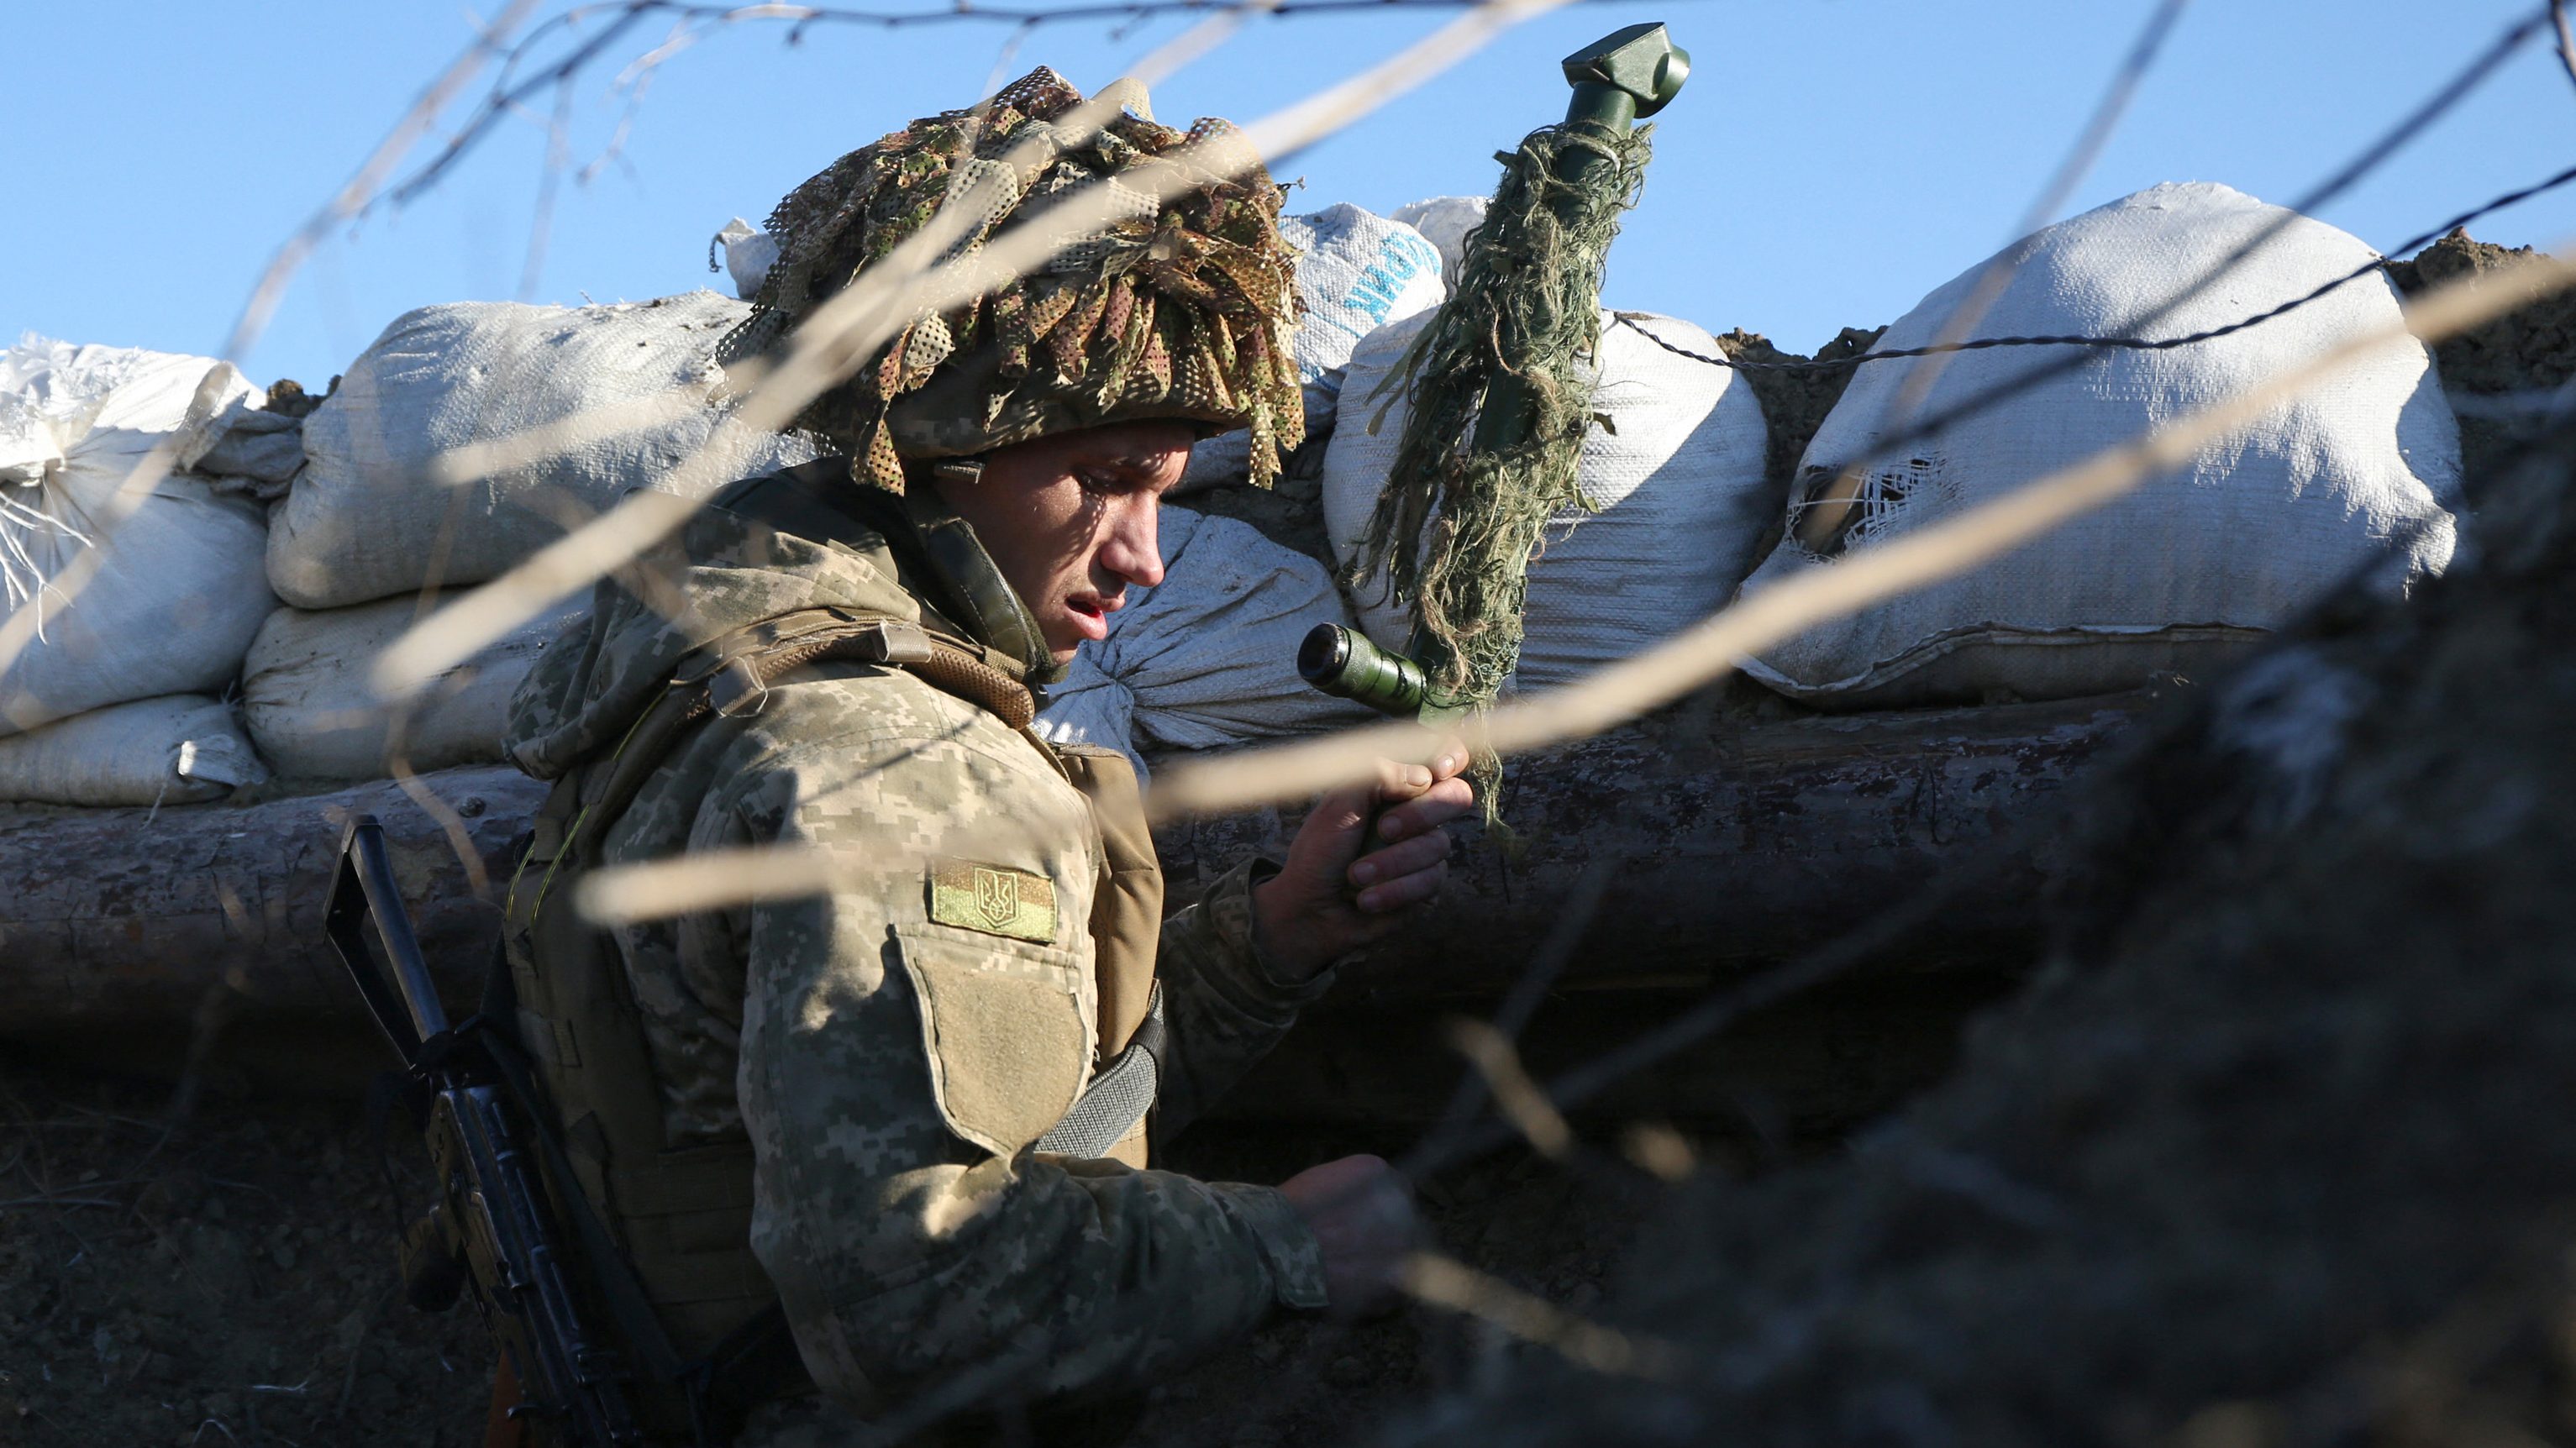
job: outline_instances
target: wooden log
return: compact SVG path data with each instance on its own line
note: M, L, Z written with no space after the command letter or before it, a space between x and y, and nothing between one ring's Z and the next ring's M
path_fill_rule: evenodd
M417 782L450 818L445 823L389 780L240 807L218 804L142 809L0 809L0 870L11 885L0 905L0 1034L24 1039L162 1028L217 1009L243 1020L307 1016L360 1021L357 1000L322 933L322 915L344 823L356 812L382 819L422 944L452 991L464 992L497 939L499 892L506 889L507 856L546 788L509 768L440 771ZM451 826L463 839L484 879L481 891L450 836Z
M2140 705L2129 698L1726 725L1714 736L1675 741L1670 724L1652 720L1514 764L1506 801L1515 850L1463 846L1453 889L1420 926L1351 970L1340 1004L1488 996L1510 985L1588 863L1609 853L1619 860L1598 914L1566 974L1571 986L1668 987L1698 984L1819 942L1985 841L2063 783ZM26 1042L160 1037L213 1014L243 1028L301 1022L345 1035L358 1019L355 1000L321 934L320 917L343 821L361 810L384 820L426 950L451 991L466 1000L491 950L512 847L545 788L505 767L447 770L418 781L441 804L435 814L389 781L254 804L131 810L0 809L0 868L12 885L0 902L0 1038ZM2044 850L2017 860L1961 899L1909 949L1924 958L1985 952L2026 926L2025 903L2052 871ZM1284 841L1294 815L1259 811L1171 825L1158 833L1176 901L1187 901L1247 852Z
M1648 721L1513 763L1505 781L1504 810L1515 846L1489 849L1472 836L1455 858L1452 889L1420 926L1351 971L1341 1002L1358 997L1482 996L1505 989L1542 940L1585 869L1606 856L1616 861L1606 892L1564 978L1575 986L1691 987L1778 960L1837 935L1996 836L2075 775L2097 748L2148 704L2142 695L2065 702L1819 717L1723 727L1714 737L1681 737L1664 721ZM2055 860L2043 848L2023 854L1959 899L1908 948L1922 964L1982 956L2030 932L2029 900L2054 876ZM1176 895L1193 894L1247 852L1282 840L1294 821L1268 811L1189 822L1156 836Z

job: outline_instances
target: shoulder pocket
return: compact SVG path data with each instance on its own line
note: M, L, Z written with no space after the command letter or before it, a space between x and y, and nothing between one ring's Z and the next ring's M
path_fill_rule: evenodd
M1088 1075L1094 1026L1080 960L1074 950L956 929L935 923L895 925L899 953L917 998L935 1099L949 1128L962 1138L1003 1156L1013 1155L1060 1119L1078 1097Z

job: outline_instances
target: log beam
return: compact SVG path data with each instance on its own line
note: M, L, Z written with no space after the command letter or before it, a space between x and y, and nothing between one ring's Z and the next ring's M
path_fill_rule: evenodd
M1649 721L1514 764L1506 802L1517 852L1463 847L1453 890L1419 927L1352 970L1339 1003L1489 996L1510 984L1588 863L1610 853L1620 862L1566 980L1574 986L1683 987L1779 958L1826 938L1992 837L2069 779L2141 704L2122 699L1731 724L1678 744L1662 721ZM511 848L545 788L505 767L448 770L420 780L451 817L446 823L389 781L253 804L133 810L0 809L0 1037L24 1042L176 1027L215 1011L239 1023L353 1022L357 1005L321 935L320 918L342 822L361 810L384 820L428 954L462 998L489 957ZM2046 850L2016 860L1958 902L1915 948L1923 959L1981 952L2027 928L2027 902L2053 871ZM1284 841L1294 815L1260 811L1178 824L1157 833L1176 902L1189 900L1245 853ZM455 842L461 839L490 883L478 896Z

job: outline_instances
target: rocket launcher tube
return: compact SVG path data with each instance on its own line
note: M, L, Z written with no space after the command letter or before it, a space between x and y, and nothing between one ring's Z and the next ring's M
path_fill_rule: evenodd
M1566 262L1583 296L1569 313L1569 299L1527 299L1496 279L1513 271L1478 272L1491 247L1525 245L1525 240L1498 243L1490 226L1475 233L1463 274L1484 277L1481 299L1506 313L1490 327L1452 317L1457 307L1477 308L1457 295L1446 304L1406 365L1406 377L1422 363L1422 348L1454 350L1448 331L1493 338L1489 349L1469 344L1466 362L1448 369L1442 406L1425 407L1419 394L1395 461L1441 466L1424 451L1459 446L1449 427L1466 417L1466 462L1516 453L1539 425L1549 425L1565 407L1549 407L1532 374L1549 371L1523 332L1551 327L1548 317L1591 317L1601 299L1596 279L1607 237L1589 237ZM1554 186L1522 187L1522 178L1509 174L1497 196L1544 197L1558 228L1597 233L1605 206L1615 211L1624 198L1599 196L1604 180L1615 180L1634 125L1666 107L1690 75L1690 56L1660 22L1615 30L1564 59L1564 76L1571 91L1563 130L1575 142L1558 148L1550 163ZM1318 626L1298 650L1298 672L1317 688L1389 713L1444 725L1490 698L1510 672L1510 660L1463 663L1455 636L1427 627L1424 604L1417 597L1408 657L1384 652L1339 626ZM1390 497L1381 497L1364 549L1414 549L1418 541L1401 537ZM1491 534L1504 539L1504 552L1517 545L1517 523L1536 524L1529 518L1506 518ZM1459 696L1429 684L1434 673L1443 680L1464 675ZM1528 558L1499 559L1517 580L1528 568ZM1551 437L1551 455L1579 446L1579 433L1569 440ZM1485 611L1495 598L1478 598L1465 606L1469 617ZM1544 290L1552 278L1529 276L1528 285ZM1517 629L1511 629L1509 654L1517 654ZM1425 508L1414 508L1414 524L1427 515Z

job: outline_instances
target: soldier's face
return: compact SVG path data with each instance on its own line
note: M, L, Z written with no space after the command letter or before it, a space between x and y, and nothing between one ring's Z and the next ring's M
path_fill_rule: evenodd
M1056 663L1068 662L1082 642L1106 637L1108 615L1125 605L1128 586L1153 587L1163 576L1157 532L1160 497L1180 479L1195 434L1178 423L1147 422L1116 425L1048 437L993 452L975 483L939 483L940 496L967 522L1038 622Z

